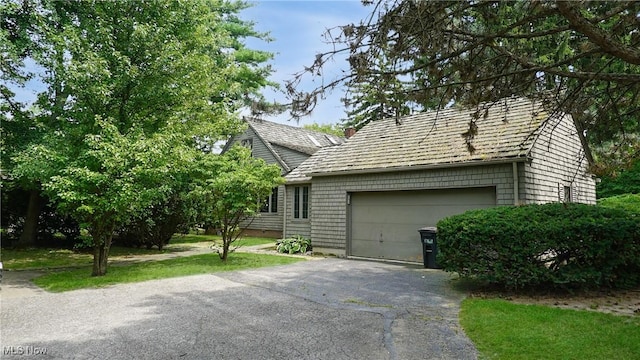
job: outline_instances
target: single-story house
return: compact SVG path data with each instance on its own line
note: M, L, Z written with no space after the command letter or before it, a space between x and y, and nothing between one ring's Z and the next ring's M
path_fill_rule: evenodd
M327 147L336 147L344 142L344 138L298 127L252 118L244 118L247 127L245 131L232 137L225 145L221 152L226 151L231 146L238 143L251 149L252 156L264 159L269 164L277 164L282 170L282 175L288 174L318 150ZM287 196L284 185L273 189L271 195L262 208L260 215L242 225L245 229L245 233L249 235L273 237L278 238L282 237L284 221L284 205L287 201Z
M468 210L495 206L553 202L572 202L595 203L595 179L587 170L585 152L571 117L565 114L548 113L541 102L520 98L509 98L493 104L482 105L475 109L454 108L371 122L340 146L322 148L286 175L286 199L283 214L283 233L286 238L297 234L310 237L315 251L346 256L417 262L422 262L422 250L418 229L436 224L442 218Z

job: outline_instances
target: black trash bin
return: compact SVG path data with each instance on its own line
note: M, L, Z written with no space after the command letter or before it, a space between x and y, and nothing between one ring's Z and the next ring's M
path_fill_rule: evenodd
M423 248L423 255L424 267L427 268L437 269L441 267L439 267L436 261L437 251L438 253L436 236L437 232L437 227L426 227L419 229L419 231Z

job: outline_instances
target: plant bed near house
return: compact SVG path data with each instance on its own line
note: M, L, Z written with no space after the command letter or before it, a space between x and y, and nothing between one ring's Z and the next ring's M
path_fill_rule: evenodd
M292 236L294 237L278 240L276 243L276 250L280 253L284 253L293 254L300 253L305 254L307 251L312 249L311 244L311 240L299 235Z

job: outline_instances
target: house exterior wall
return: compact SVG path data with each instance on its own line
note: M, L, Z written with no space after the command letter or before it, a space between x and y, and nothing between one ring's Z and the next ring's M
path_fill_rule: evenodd
M241 227L248 230L255 230L247 232L253 235L259 236L263 232L271 231L271 235L274 232L282 232L283 228L283 219L284 195L285 187L280 185L278 192L278 208L276 213L260 213L251 221L248 220L241 223ZM232 144L238 143L248 139L252 139L252 156L256 158L260 158L264 159L266 163L281 165L271 152L250 127L243 133L235 137Z
M312 187L310 183L303 183L301 184L295 184L287 185L286 188L287 193L286 198L287 200L283 207L283 211L286 211L286 227L283 234L283 238L287 238L298 235L308 238L311 238L311 219L312 215L313 193ZM297 186L309 186L310 190L309 195L309 219L295 219L293 213L294 189Z
M252 156L256 158L261 158L265 160L268 164L274 164L281 165L271 152L252 129L248 128L245 132L235 138L234 139L232 145L239 142L242 143L243 140L252 139Z
M314 249L321 249L343 255L346 255L347 229L347 194L351 192L372 191L423 190L496 186L496 205L510 205L514 204L513 187L513 174L512 163L429 170L371 174L314 177L312 181L311 195L314 200L311 204L311 237Z
M591 204L595 204L595 179L587 171L587 161L584 155L584 151L575 127L569 115L558 119L551 118L538 138L531 151L532 161L524 165L524 171L525 177L522 203L528 204L533 203L541 203L565 201L565 186L570 188L570 201Z
M268 237L281 237L283 229L284 199L285 186L281 185L278 189L278 201L277 212L274 213L270 212L260 212L251 220L247 220L241 223L241 228L248 230L253 230L246 232L252 236L259 236L264 235Z

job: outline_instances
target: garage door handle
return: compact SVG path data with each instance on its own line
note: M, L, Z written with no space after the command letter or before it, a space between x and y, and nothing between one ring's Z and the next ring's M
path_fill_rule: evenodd
M379 239L379 242L382 243L383 241L383 237L381 232Z

